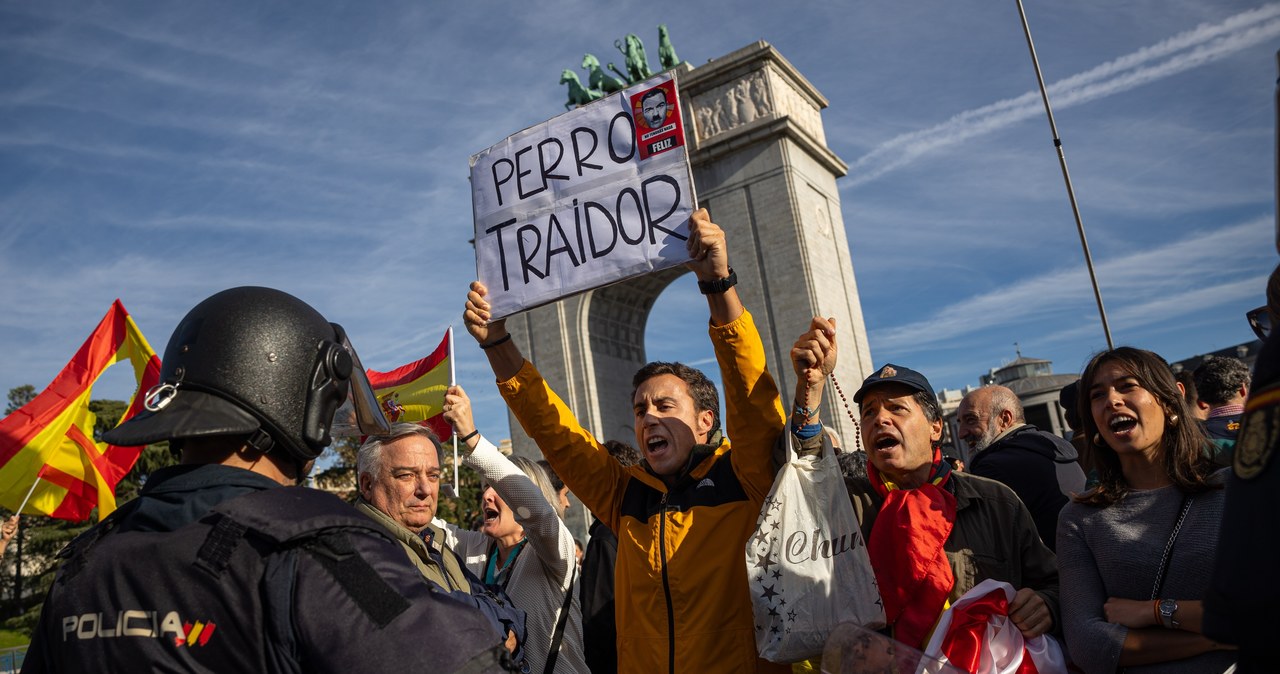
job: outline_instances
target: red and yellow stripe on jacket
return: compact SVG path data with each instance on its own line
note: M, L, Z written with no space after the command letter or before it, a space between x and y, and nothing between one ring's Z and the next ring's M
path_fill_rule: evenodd
M745 313L734 322L709 329L725 388L726 426L734 447L725 441L671 488L639 466L623 469L579 422L528 361L516 375L498 387L527 434L536 442L563 481L586 506L618 535L615 600L618 634L619 673L791 671L757 658L744 550L772 481L771 450L786 421L777 388L766 368L764 350L750 313Z

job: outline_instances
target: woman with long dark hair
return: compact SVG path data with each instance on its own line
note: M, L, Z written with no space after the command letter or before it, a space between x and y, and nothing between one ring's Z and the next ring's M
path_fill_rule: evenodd
M1222 475L1214 474L1203 429L1191 418L1166 362L1154 352L1122 346L1093 357L1081 378L1078 411L1095 460L1098 484L1065 506L1060 516L1057 545L1064 629L1070 658L1086 672L1145 671L1176 672L1222 672L1234 662L1234 653L1201 635L1202 599L1208 588L1223 505Z

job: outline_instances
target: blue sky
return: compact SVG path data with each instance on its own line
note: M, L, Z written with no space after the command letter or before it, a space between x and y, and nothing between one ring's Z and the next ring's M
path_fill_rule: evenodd
M506 136L564 111L560 70L577 67L586 51L621 64L612 41L638 32L656 65L656 24L667 23L679 55L696 66L760 39L770 42L830 100L823 117L830 147L851 166L839 192L873 357L925 371L936 387L960 388L1021 353L1054 360L1057 372L1077 371L1105 343L1014 2L708 2L592 3L258 2L193 0L188 2L9 2L0 7L0 347L0 389L47 384L118 296L159 352L182 313L208 294L236 285L263 284L295 293L347 328L368 367L387 370L425 355L458 315L474 268L467 158ZM1263 303L1264 280L1274 263L1275 48L1280 45L1280 5L1222 1L1136 0L1124 3L1077 0L1026 5L1084 218L1115 341L1155 349L1171 361L1248 340L1244 311ZM705 307L689 283L676 283L659 301L650 325L649 357L703 361ZM476 397L479 426L496 439L507 435L506 415L479 352L460 334L459 380ZM117 366L99 384L96 397L128 397L129 373Z

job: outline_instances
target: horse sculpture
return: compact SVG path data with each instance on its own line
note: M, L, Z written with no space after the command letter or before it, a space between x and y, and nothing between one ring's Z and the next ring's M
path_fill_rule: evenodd
M602 93L597 90L593 90L583 87L576 73L568 69L564 69L559 83L568 85L568 100L565 105L567 111L577 106L584 105L598 99L602 98Z
M623 41L615 41L615 46L625 57L625 64L629 80L632 84L641 82L652 76L652 72L648 64L643 44L640 38L634 34L627 34Z
M671 42L668 31L667 26L664 24L658 26L659 36L659 60L660 66L664 71L675 67L681 63Z
M596 56L588 53L583 56L582 67L588 70L589 76L588 89L597 90L606 95L620 91L627 87L627 82L609 75L603 71Z

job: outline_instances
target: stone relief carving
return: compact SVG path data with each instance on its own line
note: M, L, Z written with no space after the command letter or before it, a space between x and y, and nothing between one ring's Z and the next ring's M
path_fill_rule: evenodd
M802 129L811 135L821 143L825 145L825 136L822 126L819 110L806 98L790 86L780 86L775 89L775 99L782 114L790 118Z
M779 78L771 78L775 84L771 89L769 76L762 70L753 73L740 81L722 86L695 97L693 103L699 139L704 142L718 135L765 117L773 115L790 117L794 123L825 145L825 136L822 126L820 112L815 105L789 85L778 84Z
M716 88L695 98L693 102L698 128L698 138L703 141L735 128L773 114L765 72L758 71L737 82Z

